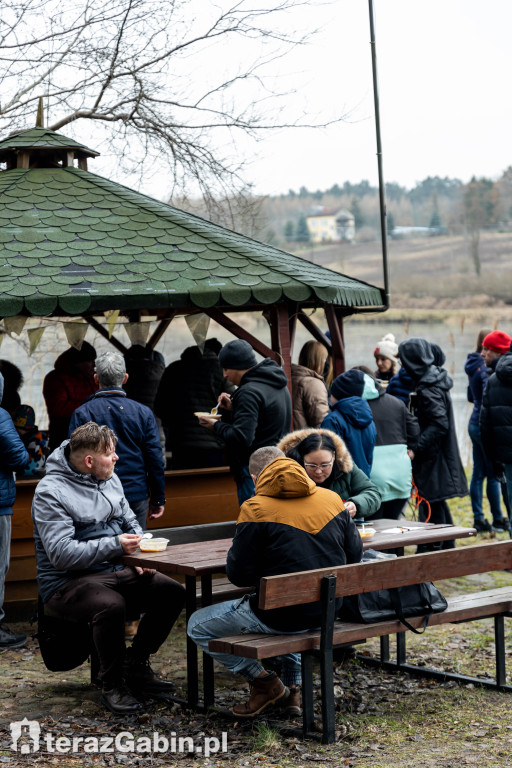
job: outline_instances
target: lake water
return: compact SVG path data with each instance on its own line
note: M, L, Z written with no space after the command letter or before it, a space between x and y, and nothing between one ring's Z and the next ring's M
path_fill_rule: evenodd
M467 377L464 372L464 364L468 353L474 350L476 338L482 324L459 317L455 315L442 322L416 322L411 312L412 319L406 323L393 322L384 315L378 317L378 322L363 321L358 318L347 318L344 326L347 362L347 368L363 364L374 370L375 366L373 351L380 339L388 332L394 333L397 342L413 336L421 336L440 345L446 355L446 367L455 382L452 392L458 440L464 465L470 463L470 442L467 433L467 425L472 408L466 398ZM46 428L48 421L42 393L42 382L45 375L52 367L57 356L69 346L60 321L46 319L41 322L47 326L39 346L31 357L27 352L28 345L27 328L39 326L40 320L31 320L19 336L4 334L0 353L0 358L7 358L20 367L24 374L25 382L20 393L22 402L30 404L34 407L39 428ZM180 318L172 323L157 348L163 353L167 364L178 358L184 348L193 344L194 340L184 319ZM254 315L242 315L235 319L246 329L266 343L270 342L268 325L261 317ZM113 347L107 341L90 327L86 339L100 352ZM298 324L294 358L295 362L302 344L311 338L302 325ZM212 321L207 337L217 336L224 343L233 337ZM124 328L120 325L115 329L115 334L123 344L129 346L130 342ZM326 328L321 312L314 316L319 327ZM483 324L493 328L494 321L492 316ZM507 324L501 323L499 327L508 331ZM156 328L156 322L151 322L151 332Z

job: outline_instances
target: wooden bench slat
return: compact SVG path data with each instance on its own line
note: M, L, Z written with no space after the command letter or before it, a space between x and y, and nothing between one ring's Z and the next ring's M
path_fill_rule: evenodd
M259 608L270 609L319 601L322 577L332 574L337 575L336 596L351 595L381 589L452 578L487 572L491 570L503 570L512 568L512 541L500 542L446 550L400 558L355 564L262 578L260 585Z
M221 638L210 641L209 649L216 652L229 653L237 656L258 659L268 658L285 653L306 651L320 648L320 630L311 630L305 633L294 635L273 635L249 634ZM487 590L482 592L448 598L448 607L446 611L432 615L429 620L429 627L459 621L487 617L512 611L512 586ZM405 631L405 627L397 620L369 624L336 621L333 637L335 645L344 644ZM423 624L423 617L407 619L416 628L421 628Z

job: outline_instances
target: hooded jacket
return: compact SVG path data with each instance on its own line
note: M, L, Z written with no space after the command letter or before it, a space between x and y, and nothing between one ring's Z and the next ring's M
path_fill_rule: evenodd
M464 369L468 377L467 400L473 404L473 410L471 414L469 423L477 425L479 424L480 411L484 389L487 383L488 377L486 365L481 354L477 352L473 352L468 354Z
M337 471L332 471L330 476L319 487L325 488L334 492L344 501L351 501L356 505L358 517L367 517L374 514L379 508L381 503L381 495L376 485L353 463L352 458L343 440L336 434L328 430L322 428L318 429L306 429L295 431L284 437L277 446L286 454L287 454L312 433L328 434L335 446L335 458Z
M251 453L261 447L275 445L291 428L291 400L287 387L288 381L284 370L273 361L267 358L246 372L241 379L240 385L231 398L232 407L230 412L223 411L222 420L215 424L214 429L215 434L224 440L227 448L230 464L235 476L247 465Z
M201 426L194 412L199 411L209 412L217 403L219 396L223 392L233 393L235 389L223 375L217 354L206 345L202 354L199 346L195 345L185 349L182 353L180 359L173 362L166 368L160 383L155 402L155 412L161 419L168 432L167 444L173 455L173 459L179 459L180 451L218 451L224 447L222 440L211 431Z
M329 408L327 390L323 378L314 371L304 366L291 364L292 386L293 425L295 429L301 429L309 426L315 428L320 426L324 418L329 412Z
M407 453L408 449L415 450L419 434L419 427L416 417L411 414L401 400L388 394L376 381L367 376L368 381L362 396L367 400L372 412L377 434L370 477L379 489L383 501L409 498L411 491L412 469L411 461Z
M80 360L79 353L75 348L71 347L56 358L53 370L46 375L43 384L43 395L45 400L49 418L49 439L51 451L57 448L68 436L69 422L74 411L88 399L98 388L94 380L92 371L89 376L76 365Z
M341 398L331 407L331 411L322 422L321 427L329 430L339 435L345 443L355 464L369 477L372 465L374 448L377 434L372 412L368 404L363 398L363 393L365 386L365 374L359 370L352 369L341 375L343 379L343 388L337 388L335 396Z
M362 540L340 498L333 492L317 487L298 463L291 459L277 458L263 469L256 482L256 495L241 506L232 546L227 556L227 575L232 582L240 586L256 585L256 592L250 598L251 608L261 621L277 631L291 632L319 626L321 622L321 610L319 602L264 611L258 608L259 581L262 577L359 562L362 554Z
M73 578L96 572L120 570L125 566L112 562L124 553L118 537L122 533L143 533L125 498L119 478L114 474L108 480L100 481L93 475L80 473L68 461L68 440L53 452L47 460L45 477L41 479L36 488L32 506L38 584L43 602L47 602L56 591Z
M435 364L436 357L440 360L438 353L427 340L420 338L412 338L399 345L399 356L402 364L415 383L416 392L411 395L411 406L419 424L420 432L413 462L413 476L421 496L431 503L458 496L465 496L468 492L466 478L462 465L458 448L453 410L450 394L453 382L446 370Z
M481 437L485 452L490 461L512 464L512 353L507 353L497 360L494 374L490 376L483 394L480 416L480 423Z
M154 415L148 407L127 397L126 391L118 387L101 388L75 411L70 421L69 434L77 427L91 421L109 426L119 439L116 448L119 458L114 471L120 478L125 496L130 503L150 498L150 503L158 506L165 504L165 483L164 464L158 430Z
M407 405L409 405L410 394L415 388L413 381L404 368L403 367L398 370L397 374L392 377L386 389L386 393L395 397L403 401Z
M5 409L0 407L0 515L13 514L12 506L15 502L16 494L14 475L14 470L20 470L28 465L30 458L28 453L14 426L11 416ZM3 395L4 379L0 372L0 403Z

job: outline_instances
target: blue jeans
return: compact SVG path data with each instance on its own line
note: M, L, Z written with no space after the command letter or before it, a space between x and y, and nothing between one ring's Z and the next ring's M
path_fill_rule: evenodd
M248 466L245 466L239 471L235 477L235 479L237 486L238 502L240 506L248 499L253 497L255 493L255 486L249 471Z
M241 598L205 607L195 612L189 619L187 630L188 635L199 647L232 672L239 674L251 681L257 677L264 669L259 661L240 657L230 654L208 651L209 640L222 637L240 634L263 633L272 635L284 633L269 627L259 620L252 610L249 603L249 594ZM300 654L293 653L275 658L282 662L282 670L281 679L286 686L301 684L301 671ZM291 632L288 634L297 634L300 632Z
M487 479L487 486L486 491L493 519L493 521L504 518L501 507L501 490L500 483L496 480L492 466L485 454L481 440L479 425L470 423L468 429L473 448L473 471L470 486L470 495L472 508L475 521L483 521L484 517L482 505L483 497L483 484L486 477Z
M12 514L0 514L0 624L5 617L5 613L3 607L5 592L5 580L9 568L10 556L11 526ZM1 509L0 513L5 511L5 509Z

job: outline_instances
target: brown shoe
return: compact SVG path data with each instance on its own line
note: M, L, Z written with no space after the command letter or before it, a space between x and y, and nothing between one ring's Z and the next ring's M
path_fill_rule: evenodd
M289 690L281 681L275 672L270 672L264 677L255 678L250 684L250 696L247 702L235 705L232 709L234 715L242 717L252 717L259 714L268 706L289 695Z
M283 713L291 717L298 717L302 715L302 703L300 690L295 686L291 686L289 696L280 700L279 705Z

